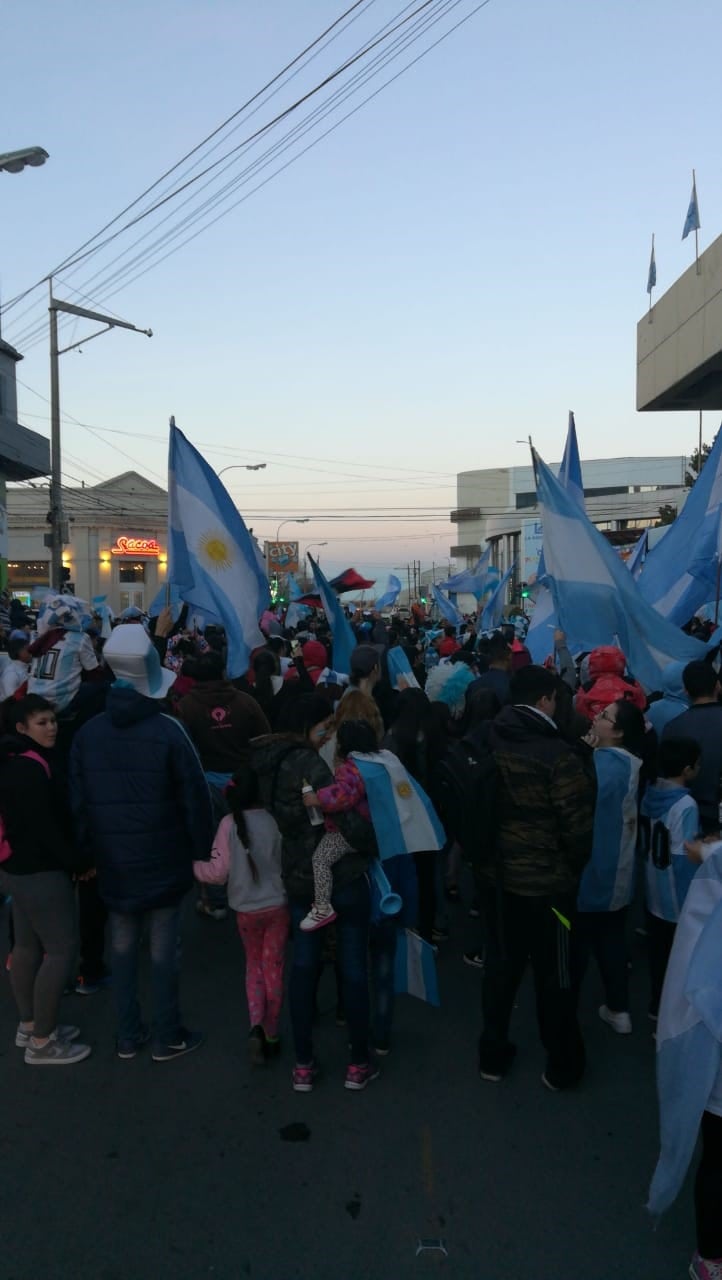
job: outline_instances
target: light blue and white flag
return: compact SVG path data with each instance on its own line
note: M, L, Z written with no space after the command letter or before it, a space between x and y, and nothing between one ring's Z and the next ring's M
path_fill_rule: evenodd
M480 624L482 631L494 631L502 621L506 598L506 588L514 573L516 566L516 562L514 562L498 583L483 609Z
M559 482L567 491L569 495L576 503L580 510L585 511L585 500L581 465L575 423L574 413L569 410L568 423L568 429L564 452L559 471Z
M715 597L717 572L716 557L722 507L722 428L717 433L710 453L682 509L663 537L648 554L639 582L640 594L666 619L678 626L684 625L702 605Z
M387 664L389 681L393 689L399 691L405 688L420 688L419 683L412 669L406 653L399 644L390 648L387 653Z
M113 628L114 615L112 610L107 603L107 596L102 595L92 597L91 604L93 613L101 620L101 637L105 640L109 638Z
M656 286L657 278L655 252L654 236L653 234L650 259L648 273L647 285L646 290L650 296L650 306L652 289Z
M534 610L525 643L535 664L542 665L548 657L554 655L554 631L558 625L553 598L548 586L540 585L534 588Z
M409 994L430 1004L435 1007L439 1007L440 1003L436 962L433 946L424 940L416 933L410 930L400 930L397 942L395 962L394 987L396 994Z
M289 628L295 628L313 612L309 606L295 603L304 594L293 573L287 573L287 580L290 603L286 614L285 625Z
M179 589L182 599L199 610L217 617L225 630L228 646L227 675L234 679L248 671L251 650L265 642L258 626L267 582L258 562L255 542L218 476L178 428L172 423L170 434L169 463L169 550L168 581Z
M634 579L638 579L642 571L643 566L648 553L648 531L645 529L640 536L631 554L625 562L628 570Z
M342 674L349 675L351 668L351 655L357 643L353 631L336 594L313 557L309 553L308 558L311 565L316 588L321 598L322 604L332 635L332 657L333 667Z
M693 231L699 230L701 226L699 211L698 199L696 189L696 177L693 170L693 183L691 196L683 228L682 241Z
M669 662L704 658L706 646L684 634L664 619L640 596L638 586L611 546L580 509L538 454L534 453L538 495L543 517L545 558L548 584L553 595L560 627L584 649L617 643L626 655L633 674L649 691L661 688L661 674Z
M439 588L435 583L431 586L432 597L437 606L442 617L446 619L450 624L458 627L463 624L464 620L463 614L460 611Z
M401 590L401 583L398 577L390 573L386 591L376 600L375 609L379 610L392 607L395 603Z
M661 1151L651 1184L647 1209L656 1216L666 1210L677 1197L692 1159L703 1114L714 1091L716 1103L722 1102L722 846L717 844L697 872L688 891L679 920L668 965L656 1029L657 1080L660 1114Z
M382 862L400 855L443 849L446 839L444 830L428 796L393 753L386 749L370 754L352 752L352 759L362 776Z

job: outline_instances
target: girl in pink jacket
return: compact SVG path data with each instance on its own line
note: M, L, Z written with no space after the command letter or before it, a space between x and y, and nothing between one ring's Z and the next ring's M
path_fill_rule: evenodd
M280 1052L279 1025L282 1002L286 946L289 930L289 913L281 877L281 835L273 817L259 805L257 779L248 771L240 771L225 793L232 812L222 819L217 831L209 861L194 862L194 874L200 882L227 886L229 906L236 912L237 925L246 955L246 990L251 1028L248 1041L250 1062L258 1066Z

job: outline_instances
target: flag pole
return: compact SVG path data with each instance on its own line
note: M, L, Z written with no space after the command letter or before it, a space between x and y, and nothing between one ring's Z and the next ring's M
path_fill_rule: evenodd
M699 415L699 435L698 458L698 470L697 474L699 475L701 471L702 465L703 430L702 425L702 411L700 408Z
M652 282L652 263L655 263L655 276L656 274L656 267L654 249L655 251L655 234L652 232L652 241L650 265L649 280L649 286L648 290L649 296L649 300L648 323L652 323L653 319L652 314L652 293L654 285Z

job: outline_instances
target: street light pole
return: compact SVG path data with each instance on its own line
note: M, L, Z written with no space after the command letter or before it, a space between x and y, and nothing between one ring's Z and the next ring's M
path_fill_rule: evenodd
M227 471L231 469L244 469L250 471L258 471L267 467L267 463L263 462L264 463L252 464L231 464L223 468L215 474L219 477Z
M124 328L152 337L152 329L141 329L130 323L53 298L53 277L49 277L50 353L51 431L50 533L47 537L51 553L50 585L59 591L62 584L62 550L67 534L62 502L62 471L59 378L59 356L83 345L113 328ZM61 312L100 322L104 327L85 338L59 350L57 312Z

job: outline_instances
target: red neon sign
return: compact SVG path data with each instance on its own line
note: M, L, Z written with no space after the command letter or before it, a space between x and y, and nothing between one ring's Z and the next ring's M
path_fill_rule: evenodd
M147 539L119 536L111 550L111 555L128 556L135 556L139 555L157 557L161 555L161 549L156 539Z

